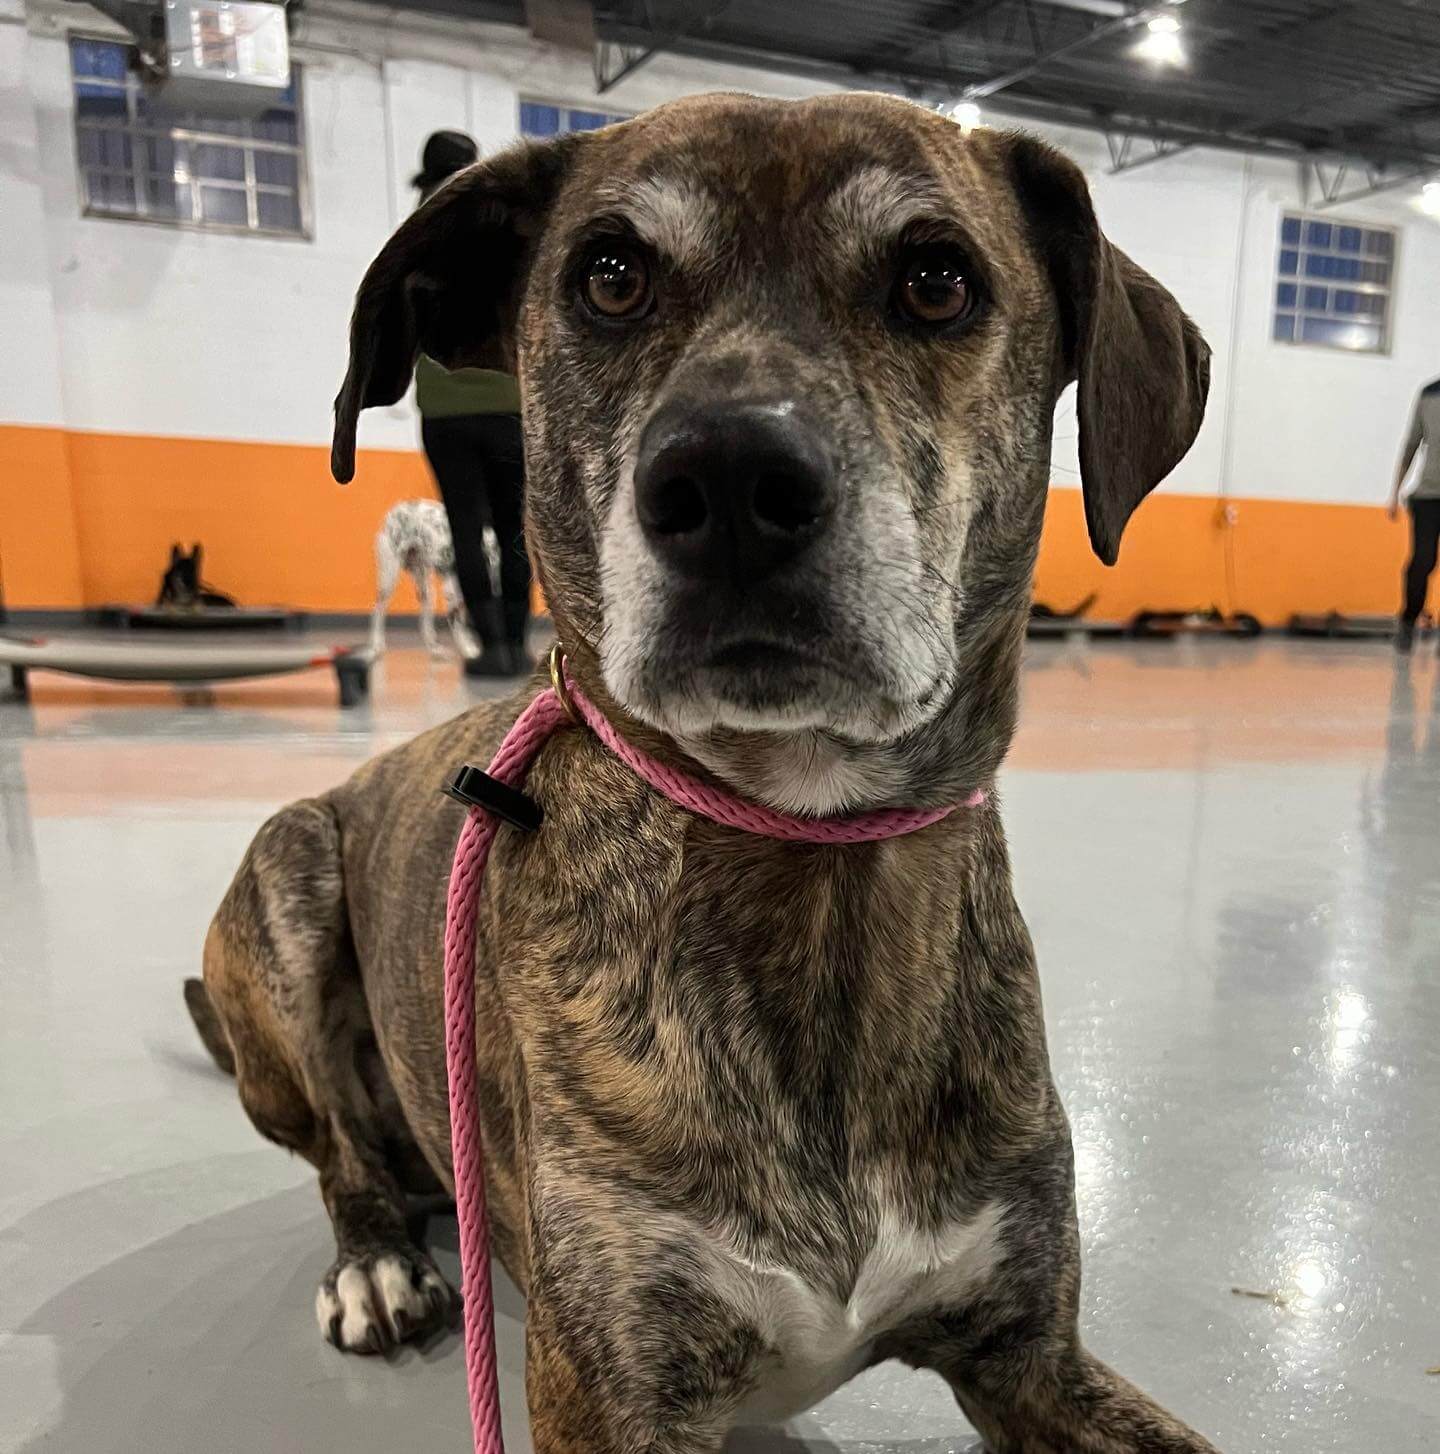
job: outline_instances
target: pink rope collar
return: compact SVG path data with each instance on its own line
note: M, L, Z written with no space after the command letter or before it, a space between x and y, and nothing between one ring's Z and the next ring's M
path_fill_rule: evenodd
M504 1454L500 1415L486 1195L476 1090L474 965L479 898L484 871L500 821L494 812L472 804L458 840L449 885L445 939L445 1021L453 1167L461 1260L467 1382L476 1454ZM984 790L977 789L961 804L931 809L887 809L846 818L812 819L788 815L738 798L669 767L631 745L564 674L563 657L552 656L552 687L538 695L515 722L489 766L488 777L507 788L519 789L542 746L575 713L609 749L650 786L680 806L722 825L785 841L824 844L853 844L903 836L938 822L960 806L975 807L984 801Z

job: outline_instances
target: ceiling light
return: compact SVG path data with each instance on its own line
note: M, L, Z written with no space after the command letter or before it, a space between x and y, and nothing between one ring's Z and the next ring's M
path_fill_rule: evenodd
M1430 181L1422 187L1420 202L1421 209L1434 216L1440 217L1440 181Z
M1174 14L1163 13L1154 16L1147 21L1144 34L1134 51L1138 56L1157 65L1179 66L1184 64L1186 58L1180 36L1181 24Z
M964 131L968 132L980 126L982 119L981 107L974 101L963 100L956 103L951 110L951 117Z

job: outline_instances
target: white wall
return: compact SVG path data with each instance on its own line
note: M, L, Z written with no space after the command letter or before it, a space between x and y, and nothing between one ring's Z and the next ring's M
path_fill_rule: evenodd
M1256 159L1249 166L1239 322L1239 372L1232 416L1233 454L1229 478L1233 494L1286 499L1381 503L1389 490L1413 400L1421 384L1440 375L1440 224L1415 209L1412 193L1398 192L1339 209L1345 217L1403 228L1398 247L1391 352L1383 357L1272 343L1269 309L1276 281L1277 239L1282 211L1304 203L1292 169Z
M1101 223L1110 239L1165 283L1200 327L1213 348L1211 405L1198 440L1164 488L1179 493L1214 494L1221 485L1227 417L1222 406L1232 368L1231 327L1238 277L1236 255L1241 236L1243 163L1233 156L1211 151L1188 152L1156 165L1115 176L1108 175L1109 156L1103 139L1092 132L1051 131L1048 135L1087 171ZM1063 484L1078 484L1077 431L1072 392L1057 411L1054 481Z
M0 303L29 345L0 357L0 421L64 423L77 429L319 444L328 438L330 403L343 370L346 324L354 288L368 260L414 201L409 184L425 135L441 126L466 129L487 152L513 139L520 95L580 103L594 102L588 57L538 44L519 30L383 12L345 0L317 0L303 12L296 53L302 63L315 237L309 242L207 234L79 216L65 29L108 30L107 23L80 7L29 0L28 27L0 26L0 206L8 239L0 263ZM1073 132L1055 136L1089 170L1107 233L1172 288L1203 327L1215 350L1214 401L1201 439L1166 488L1190 493L1365 501L1380 498L1414 390L1440 371L1440 228L1397 193L1346 212L1402 227L1394 347L1388 358L1273 345L1269 319L1279 211L1301 201L1294 168L1198 150L1113 178L1099 137ZM798 96L823 88L780 76L660 57L595 105L630 112L692 90L728 88ZM362 445L413 448L414 414L404 405L366 415ZM1075 484L1073 406L1064 402L1057 427L1056 480ZM25 0L0 0L0 22Z
M0 223L5 239L0 249L0 319L8 342L0 366L0 420L53 426L63 423L64 412L55 307L51 290L44 189L36 111L26 87L29 53L21 0L0 0Z

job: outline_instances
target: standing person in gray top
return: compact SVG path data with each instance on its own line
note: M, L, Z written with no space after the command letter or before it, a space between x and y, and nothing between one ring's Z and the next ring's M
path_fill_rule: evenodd
M1407 502L1412 522L1412 552L1404 576L1404 604L1397 631L1396 649L1408 653L1412 645L1415 625L1424 606L1429 580L1440 553L1440 378L1425 386L1418 397L1387 510L1392 521L1398 516L1401 486L1418 451L1424 446L1424 459Z

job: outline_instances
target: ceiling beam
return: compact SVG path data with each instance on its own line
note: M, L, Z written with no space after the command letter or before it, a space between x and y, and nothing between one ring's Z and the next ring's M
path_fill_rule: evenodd
M676 43L694 29L719 17L728 7L730 0L698 0L686 6L683 1L667 10L671 11L660 29L638 32L631 38L595 37L593 52L593 71L597 95L603 95L665 50L673 49ZM594 16L594 23L599 24L599 16Z
M1366 76L1296 102L1243 116L1223 127L1240 139L1272 128L1291 124L1316 111L1348 101L1374 90L1374 77ZM1331 145L1334 156L1349 156L1360 164L1368 152L1372 161L1379 154L1398 155L1395 139L1385 142L1386 122L1376 127L1367 127L1357 134L1353 126L1332 136ZM1279 31L1253 26L1226 30L1216 49L1243 44L1253 50L1256 44L1273 48L1302 25L1295 20ZM1353 17L1352 3L1340 3L1304 25L1305 34L1313 39L1316 33L1342 24ZM1117 161L1112 153L1112 175L1179 154L1190 147L1172 147L1148 153L1129 154ZM1424 157L1426 149L1411 132L1408 146L1402 149L1412 156Z
M592 70L597 95L603 95L651 60L664 49L663 44L633 45L597 38L592 52Z
M1130 11L1120 16L1096 24L1079 37L1037 55L1030 61L1005 73L965 86L961 99L976 102L991 98L1063 60L1090 48L1101 41L1132 30L1163 12L1172 11L1185 0L1170 0Z
M1307 164L1307 180L1313 178L1321 194L1315 205L1318 211L1343 206L1391 191L1415 185L1440 174L1440 158L1428 166L1403 167L1393 173L1387 168L1366 164L1355 167L1342 161L1327 172L1323 163L1313 161ZM1360 171L1366 179L1362 185L1346 190L1345 185L1354 170Z
M1283 138L1257 136L1231 127L1169 121L1142 112L1042 99L1007 89L991 92L990 109L1013 118L1144 140L1145 146L1132 146L1129 163L1136 166L1162 160L1193 147L1272 157L1302 164L1316 158L1357 160L1340 145L1313 147ZM674 39L672 47L692 56L722 63L758 67L838 85L883 90L931 105L952 104L966 89L951 66L904 61L858 66L716 38L693 30ZM1440 168L1440 148L1425 146L1396 148L1393 143L1370 147L1372 161L1416 168L1416 174ZM606 39L642 48L655 42L657 36L647 29L602 23ZM1155 13L1152 4L1133 12L1142 16Z
M1120 175L1191 150L1194 143L1161 139L1150 133L1105 131L1105 138L1111 161L1109 175Z
M1054 8L1084 12L1109 18L1114 18L1124 14L1132 7L1126 0L1037 0L1037 2Z

